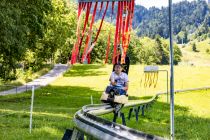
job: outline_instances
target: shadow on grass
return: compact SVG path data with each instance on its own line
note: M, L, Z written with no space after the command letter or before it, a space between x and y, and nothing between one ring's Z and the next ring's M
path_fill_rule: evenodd
M100 103L100 101L99 101L102 91L97 91L92 89L88 87L70 86L49 86L45 87L35 90L34 104L37 105L47 107L55 106L64 107L82 107L83 105L90 104L90 97L92 96L96 103ZM4 96L0 97L0 104L4 105L9 104L11 105L13 103L30 103L31 97L31 92L26 92L28 93L23 93L21 94Z
M83 76L94 76L107 75L107 73L99 70L101 69L99 68L103 68L106 66L102 65L92 65L88 64L90 65L75 65L68 71L64 74L64 77L68 77ZM110 72L111 74L111 69Z
M26 97L15 97L7 98L3 98L1 99L0 97L0 101L1 103L6 102L12 102L10 103L14 102L12 103L22 102L28 100L30 100L32 98L28 96Z
M97 91L87 87L71 86L48 86L35 90L34 102L33 127L33 131L32 136L41 139L61 139L64 133L66 128L72 128L74 124L73 121L74 114L83 106L92 103L90 98L92 94L94 104L100 103L100 98L102 91ZM28 135L29 117L29 112L31 92L21 94L9 96L4 96L0 98L0 109L6 110L10 110L12 112L5 112L9 114L16 111L17 113L13 114L0 118L0 130L5 130L0 132L0 140L2 135L6 139L14 139L9 135L3 135L6 134L14 134L19 136L23 139L30 139L33 137ZM27 108L27 112L24 112L20 109L24 108L22 107ZM4 115L6 113L0 111L0 115ZM50 132L55 128L56 132ZM44 126L47 129L42 130ZM15 128L18 128L17 132Z
M129 122L126 118L128 126L132 128L137 129L144 132L169 138L170 130L170 105L162 102L156 101L151 107L145 110L145 116L142 116L140 111L139 118L139 120L137 124L135 120L134 114L133 113L133 117ZM210 132L209 134L210 126L210 118L202 118L191 114L189 108L177 105L175 105L175 135L176 139L197 139L202 140L210 138ZM125 109L126 116L128 113L128 109Z
M129 96L129 100L139 100L144 99L142 100L150 99L153 97L151 96L145 96L141 97L133 96Z

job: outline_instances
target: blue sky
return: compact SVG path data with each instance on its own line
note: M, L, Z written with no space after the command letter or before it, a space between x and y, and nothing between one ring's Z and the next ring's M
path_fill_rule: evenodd
M135 3L141 5L142 5L147 8L152 7L153 6L161 8L159 7L163 6L165 7L168 6L168 0L135 0ZM172 3L176 3L182 1L184 0L182 0L171 0L174 2ZM192 0L187 0L190 1L194 1Z

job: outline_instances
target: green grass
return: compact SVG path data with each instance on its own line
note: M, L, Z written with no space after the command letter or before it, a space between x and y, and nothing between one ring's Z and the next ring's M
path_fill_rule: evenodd
M65 129L71 127L73 127L72 120L74 114L78 110L83 106L90 103L90 94L92 94L95 98L96 94L99 99L99 93L90 89L91 88L85 88L77 86L64 86L60 87L56 86L48 86L48 87L36 90L34 106L33 127L33 131L31 135L29 133L29 115L30 97L30 93L26 93L21 95L2 97L0 99L0 108L1 115L6 115L10 113L16 113L14 114L3 117L0 117L0 125L1 123L0 132L0 139L57 139L61 139ZM26 109L24 112L21 110ZM71 92L75 92L72 95Z
M180 93L175 95L175 130L176 138L179 139L198 139L202 140L210 138L209 130L210 126L210 104L208 104L210 101L210 91L195 91L197 92L192 92ZM154 103L154 105L145 112L145 116L140 116L139 121L140 119L139 123L135 123L135 119L133 117L132 121L128 121L128 125L139 130L153 134L159 135L164 137L169 138L170 127L169 122L170 124L170 109L169 104L166 103L166 96L161 96L158 100L158 101Z
M20 86L39 77L45 74L51 70L52 68L52 66L50 65L44 65L41 69L35 72L31 73L31 75L26 79L23 73L22 72L17 80L10 81L6 81L6 82L1 79L0 80L0 91L3 91L11 89L17 87L15 86Z
M65 131L65 129L73 127L73 119L75 112L79 110L83 106L90 103L90 97L92 94L95 103L100 103L99 99L101 94L108 82L109 76L111 72L112 66L108 65L74 65L72 70L69 71L50 85L42 88L35 91L34 111L33 120L33 127L32 134L29 133L29 122L30 92L22 94L9 96L0 97L0 139L44 139L61 139ZM209 130L210 126L210 90L205 91L201 91L180 93L175 95L175 127L176 139L198 139L203 140L210 138ZM147 109L144 116L139 115L139 122L136 123L134 116L129 122L126 118L128 126L139 130L145 132L168 138L170 130L169 124L170 120L169 113L169 106L166 102L166 96L160 96L160 98L153 104L151 108ZM176 89L183 88L189 88L207 86L209 85L210 81L208 74L210 70L210 67L175 67L175 79ZM131 65L129 76L130 84L129 89L130 99L145 99L152 96L157 92L165 90L165 74L160 72L157 88L153 89L143 89L140 85L140 81L143 74L143 66L136 65L135 66ZM101 116L111 120L113 116L110 114L110 115ZM128 109L124 109L127 118ZM164 66L160 69L168 69L168 67Z
M187 44L185 48L180 47L182 51L183 55L181 64L182 63L186 64L186 63L190 65L191 64L198 66L206 66L206 65L210 66L210 53L207 53L206 50L209 49L210 51L210 39L206 39L206 40L199 42L193 41L196 43L196 47L198 51L199 52L193 52L192 49L192 45L190 45L190 43Z
M206 54L206 49L210 49L210 39L208 39L198 42L199 41L194 41L196 45L197 50L201 53L204 54ZM192 50L192 46L190 46L190 43L185 49L189 51L194 52Z

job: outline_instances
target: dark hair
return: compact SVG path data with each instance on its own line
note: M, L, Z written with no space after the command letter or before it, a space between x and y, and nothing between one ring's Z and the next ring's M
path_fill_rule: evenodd
M116 63L114 67L116 66L120 66L123 67L122 64L118 63Z

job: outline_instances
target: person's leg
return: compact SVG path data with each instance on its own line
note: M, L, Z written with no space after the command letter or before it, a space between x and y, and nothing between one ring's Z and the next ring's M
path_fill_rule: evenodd
M113 86L107 86L105 92L108 93L113 89Z
M126 93L126 91L122 89L119 89L120 96L121 95L125 95Z

